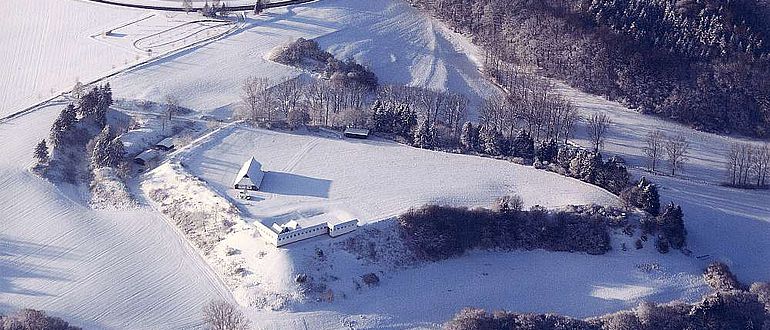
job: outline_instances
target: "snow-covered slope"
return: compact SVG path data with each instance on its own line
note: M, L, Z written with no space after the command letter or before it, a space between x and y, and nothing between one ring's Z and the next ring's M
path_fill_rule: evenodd
M29 172L28 167L33 163L31 151L34 145L48 133L48 128L62 106L53 106L0 125L0 186L0 313L26 307L45 310L86 328L191 328L201 325L201 308L210 298L231 299L228 291L206 264L175 229L153 210L147 207L123 210L92 210L81 204L78 192L65 186L61 189Z
M246 232L239 232L227 237L218 249L233 248L239 252L230 258L245 270L235 293L241 303L254 307L254 325L270 328L340 328L352 323L364 327L407 328L419 326L435 326L465 306L538 312L553 311L579 317L586 317L634 306L641 301L697 300L705 289L699 274L704 262L676 253L660 256L649 243L645 250L633 250L633 238L616 235L612 253L600 256L539 251L502 253L476 251L460 258L404 269L393 269L386 264L366 262L340 248L343 241L356 233L333 239L326 235L277 249ZM297 215L340 210L356 215L364 226L358 231L388 227L387 219L411 207L429 203L487 207L496 196L519 193L528 205L556 207L568 204L617 204L616 197L596 187L552 173L493 159L424 150L380 140L353 140L322 133L288 133L241 127L212 134L201 146L179 152L185 168L202 179L218 193L225 196L240 209L246 221L282 221ZM243 161L252 156L261 162L266 173L259 192L251 192L252 201L237 199L238 192L229 187ZM287 311L259 311L264 306L285 308L287 300L300 299L294 277L300 273L310 274L334 294L331 302L290 303ZM356 279L366 272L376 272L382 279L380 286L362 289L356 286ZM623 252L622 243L630 249Z
M559 91L575 102L585 118L596 112L606 112L613 121L604 147L608 153L623 156L634 169L632 173L637 177L645 175L661 186L662 203L674 202L682 205L685 216L688 233L688 245L695 255L710 255L713 260L721 260L730 264L732 270L744 281L765 281L770 279L770 226L770 192L763 190L744 190L720 186L725 180L725 156L734 142L759 142L697 131L676 123L632 111L621 105L597 96L588 95L559 83ZM674 177L653 174L645 170L649 167L643 152L646 134L659 130L670 136L682 134L691 142L688 158L683 170ZM583 127L578 127L577 141L586 146L590 145ZM661 166L662 172L669 170L664 160Z
M34 1L0 1L0 10L11 14L0 21L0 59L5 67L0 73L0 116L15 112L58 94L71 88L77 80L88 81L99 77L104 73L137 60L136 53L97 42L89 37L100 32L112 24L137 18L143 12L108 6L97 5L79 1L38 0Z
M271 9L261 16L247 19L249 26L224 40L204 46L194 51L185 51L158 64L133 70L113 80L114 89L119 97L162 101L166 94L176 95L186 107L227 117L240 100L242 82L249 76L267 77L277 83L300 74L298 70L266 60L271 51L300 37L308 39L317 38L321 45L340 58L353 58L371 67L382 83L396 83L457 92L466 95L473 105L479 105L483 97L497 92L494 86L484 80L478 69L476 57L478 50L466 40L448 32L441 23L427 18L403 1L393 0L380 1L368 0L325 0L293 7Z

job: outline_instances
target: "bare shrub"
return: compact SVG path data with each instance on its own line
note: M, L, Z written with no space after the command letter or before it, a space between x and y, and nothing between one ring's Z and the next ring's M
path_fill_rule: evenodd
M523 200L520 195L515 194L513 195L508 195L497 198L492 208L496 211L506 213L504 212L517 211L522 211L524 204Z
M362 281L369 286L371 286L378 285L380 281L379 277L374 273L368 273L362 276Z
M212 330L235 330L248 329L250 322L240 310L235 306L222 300L214 300L205 306L203 310L205 327Z

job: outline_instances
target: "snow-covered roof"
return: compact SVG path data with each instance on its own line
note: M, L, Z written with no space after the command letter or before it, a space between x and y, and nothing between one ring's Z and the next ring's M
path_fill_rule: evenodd
M300 228L300 226L299 224L295 219L291 220L282 226L284 228L288 228L292 230L296 230L296 229Z
M261 164L253 157L252 157L244 163L237 175L233 183L235 185L245 178L249 178L254 185L259 186L263 178L264 174L261 169Z
M170 149L174 147L174 139L171 137L167 137L169 138L166 138L157 143L156 146L163 147L167 149Z

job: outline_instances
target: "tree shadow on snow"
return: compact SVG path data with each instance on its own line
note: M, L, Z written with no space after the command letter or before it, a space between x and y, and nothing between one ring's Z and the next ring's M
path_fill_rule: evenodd
M47 261L61 258L66 255L67 250L63 248L49 245L43 245L15 240L0 234L0 293L36 296L50 296L50 294L43 292L29 289L19 286L16 282L28 279L59 281L69 281L62 272L46 266ZM38 262L34 261L30 262L29 259L36 260L41 260Z

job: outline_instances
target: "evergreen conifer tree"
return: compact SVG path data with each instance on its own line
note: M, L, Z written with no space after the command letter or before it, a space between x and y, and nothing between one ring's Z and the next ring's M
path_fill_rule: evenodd
M36 145L34 151L34 156L36 160L37 160L39 164L44 164L48 162L49 160L49 152L46 141L45 139L42 140Z
M519 157L527 159L531 159L535 157L534 148L534 140L530 136L528 132L522 130L515 138L513 141L513 148L512 152L514 157Z
M678 249L684 247L685 243L686 231L684 224L683 213L680 206L670 202L662 213L657 219L659 229L666 238L672 247Z
M415 131L414 138L414 146L425 149L433 149L433 131L427 120L422 120Z
M470 151L474 150L475 143L474 140L474 127L471 122L465 122L461 129L460 140L461 147L466 151Z

